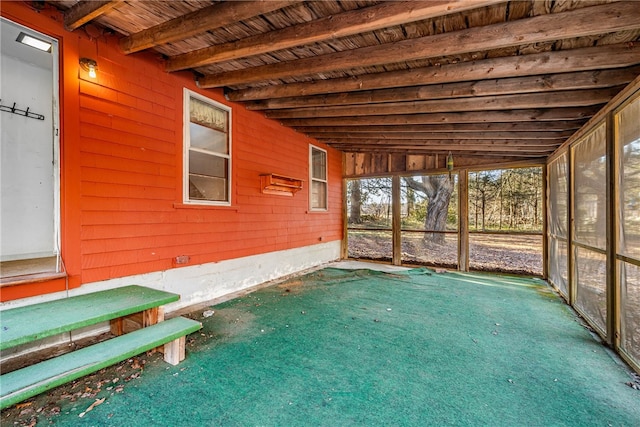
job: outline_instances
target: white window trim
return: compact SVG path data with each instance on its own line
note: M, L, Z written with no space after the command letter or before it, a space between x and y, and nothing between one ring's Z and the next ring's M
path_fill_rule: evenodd
M232 140L232 108L188 89L184 87L183 108L183 199L183 203L190 205L219 206L231 206L232 204ZM228 201L189 200L189 160L190 138L189 124L191 119L190 116L190 97L195 98L227 112L228 116L228 142L229 152L227 155L221 154L218 155L227 159L229 169L227 187ZM195 148L193 149L197 151L202 151Z
M326 212L329 210L328 199L329 188L328 181L328 155L326 150L311 144L309 146L309 210L313 212ZM313 151L314 149L325 153L325 173L326 179L323 180L313 177ZM318 208L312 206L313 200L312 194L314 181L323 182L326 184L325 202L325 208Z

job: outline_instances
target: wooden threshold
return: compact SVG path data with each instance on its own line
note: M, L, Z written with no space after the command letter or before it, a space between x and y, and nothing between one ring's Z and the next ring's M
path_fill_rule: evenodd
M46 257L11 261L0 262L0 287L12 286L46 281L66 277L66 271L59 265L57 256Z

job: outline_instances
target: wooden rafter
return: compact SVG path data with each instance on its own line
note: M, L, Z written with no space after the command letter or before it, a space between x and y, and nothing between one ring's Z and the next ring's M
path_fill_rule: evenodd
M482 8L505 0L439 0L426 2L406 1L385 2L362 9L350 11L278 30L261 34L225 44L212 46L172 57L167 61L166 71L174 71L242 58L307 44L353 35L392 26L449 14L474 8Z
M514 133L533 132L565 132L572 133L580 128L585 122L585 120L564 121L563 120L536 123L522 122L490 123L430 124L377 125L372 124L363 126L354 125L348 126L299 126L293 127L299 132L314 135L321 136L326 133L338 132L347 133L377 132L387 134L410 132L427 132L433 134L451 132L455 132L459 135L467 133L490 132L510 132Z
M589 71L536 76L461 82L435 85L413 86L407 87L311 96L306 97L284 98L250 102L245 103L245 107L251 110L259 110L302 107L346 105L424 100L461 98L475 96L487 96L511 94L549 92L563 90L592 89L624 85L633 80L640 72L640 66L623 69L617 69L598 71Z
M244 101L290 97L307 96L318 94L359 91L400 87L449 83L464 81L506 78L563 73L569 71L583 71L625 67L640 64L640 44L625 43L613 45L575 49L563 51L538 53L520 56L502 57L438 66L363 75L353 78L341 78L305 83L295 83L253 88L227 92L227 99L234 101Z
M409 114L466 111L511 110L538 108L555 108L596 105L605 103L620 91L620 87L602 89L586 90L561 91L546 93L538 93L476 97L453 99L359 105L302 108L294 109L270 110L265 112L266 117L275 119L373 115Z
M163 44L187 38L212 29L223 27L238 21L277 10L295 3L291 0L253 0L251 1L223 2L180 16L124 38L120 42L121 49L128 54Z
M65 12L64 17L64 23L67 30L72 31L80 27L90 21L104 14L123 2L123 0L103 0L89 1L85 0L77 3Z
M436 35L350 50L222 73L206 76L199 80L201 87L218 87L277 79L286 77L308 75L337 70L378 65L497 49L526 44L543 42L640 28L640 9L636 2L621 2L597 6L593 6L562 13L551 14L504 23L490 25ZM592 18L598 16L597 21Z
M549 140L559 140L563 141L570 137L573 133L572 131L553 131L549 132L537 131L522 132L506 131L502 132L498 131L490 132L486 131L480 132L412 132L411 131L386 133L372 131L370 132L340 132L312 133L307 134L319 140L326 141L333 141L350 139L355 140L369 139L371 140L378 139L382 140L391 139L426 140L454 139L467 140L496 140L500 139L511 140L519 138L526 139L534 139L542 141Z
M588 119L596 113L602 105L597 105L584 108L575 107L546 109L532 109L497 111L482 111L439 113L369 116L321 117L309 118L287 119L280 120L284 125L292 127L299 126L312 126L357 125L366 126L371 124L384 125L425 124L470 123L522 122L527 122L579 120Z

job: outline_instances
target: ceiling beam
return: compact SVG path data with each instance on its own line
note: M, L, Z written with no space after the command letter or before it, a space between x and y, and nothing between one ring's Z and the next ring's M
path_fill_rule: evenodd
M293 83L230 91L225 96L232 101L244 101L290 97L307 96L319 94L360 91L378 89L459 82L466 81L518 77L562 73L568 70L577 71L600 70L604 69L626 67L640 64L640 43L623 43L620 44L506 57L495 58L437 66L362 75L361 76L340 78L301 83Z
M126 55L149 48L187 38L217 28L286 7L297 2L290 0L253 0L251 1L231 1L218 3L175 18L133 34L120 40L120 46Z
M630 68L595 71L574 72L550 75L497 79L408 87L322 95L315 95L306 97L284 98L248 102L243 104L248 110L258 110L288 108L322 106L347 105L424 100L460 98L476 96L486 96L510 94L547 92L563 90L592 89L623 85L628 83L640 74L640 66Z
M204 48L169 58L166 64L166 71L174 71L237 59L328 40L332 40L352 35L454 13L487 6L506 1L504 0L440 0L427 2L405 1L393 1L325 17L320 19L249 37L236 41Z
M589 106L606 103L622 89L621 87L590 90L561 91L545 93L506 95L437 100L373 104L350 106L314 107L308 108L273 110L266 110L265 117L273 119L327 117L346 116L379 115L409 114L466 111L508 110Z
M602 105L580 108L530 109L523 110L458 112L450 113L413 114L377 116L357 116L286 119L280 120L282 124L288 127L303 126L314 126L355 125L366 126L371 124L382 125L427 124L466 123L526 122L533 122L563 120L587 120L599 111Z
M329 72L357 67L364 67L470 53L543 42L629 30L640 28L640 9L636 2L621 2L587 7L566 12L543 15L534 17L418 38L349 50L290 61L282 62L205 76L199 80L200 86L206 88L226 86Z
M487 149L498 148L502 149L509 147L515 150L519 148L525 148L531 151L552 151L557 147L563 143L565 139L553 141L548 141L543 143L535 139L492 140L484 140L480 141L447 139L439 140L415 140L393 139L362 139L358 140L342 139L336 139L326 142L332 146L338 144L357 146L369 146L373 148L380 146L409 145L424 147L440 147L445 146L449 149L456 146L459 149L465 148L474 149L471 147L486 147Z
M360 126L358 125L344 126L340 125L332 126L293 126L295 130L302 133L321 136L326 133L334 132L351 133L376 132L381 133L425 132L434 133L438 133L455 132L460 135L467 132L471 133L484 132L488 133L497 132L510 132L514 133L535 132L568 132L572 133L582 127L586 120L565 121L531 122L484 123L433 124L372 125L372 124Z
M123 0L104 0L88 1L80 1L64 12L64 23L66 30L73 31L76 29L107 12L123 2Z
M372 132L339 132L309 133L308 135L323 141L331 140L366 139L378 139L382 140L391 139L424 140L454 139L465 140L492 140L527 139L538 140L542 142L549 140L556 141L563 141L570 137L574 132L573 131L553 132L536 131L522 132L416 132L393 132L389 133L370 131Z
M450 151L454 156L459 155L464 156L471 155L492 156L502 156L519 158L530 157L540 158L541 157L547 157L554 149L544 150L514 150L510 147L495 147L491 149L477 145L465 147L443 145L439 146L426 146L399 144L372 147L366 144L362 145L338 144L330 144L331 147L348 153L361 152L370 153L375 147L375 153L388 152L406 152L412 154L448 154Z

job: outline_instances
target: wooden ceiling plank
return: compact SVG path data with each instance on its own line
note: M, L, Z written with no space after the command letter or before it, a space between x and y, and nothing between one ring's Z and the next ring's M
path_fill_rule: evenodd
M455 55L570 38L579 37L640 28L640 9L636 2L619 2L587 7L566 12L551 14L435 35L349 50L290 61L282 62L205 76L199 80L200 86L206 88L244 84L295 76L309 75L356 67L374 66L430 58Z
M220 28L236 22L280 9L295 3L293 0L254 0L250 1L233 1L217 3L199 10L186 14L120 39L120 46L126 55L132 53L156 46L187 38L216 28Z
M314 95L423 85L428 85L490 79L506 78L563 73L569 71L584 71L626 67L640 64L640 43L625 43L621 44L551 52L537 53L518 56L502 57L438 66L363 75L357 77L339 78L310 82L285 84L231 91L225 95L230 101L245 101Z
M327 17L274 31L245 38L237 41L205 48L172 57L166 62L166 71L174 71L227 61L250 56L262 54L298 46L339 38L402 24L487 6L501 2L506 0L440 0L427 2L403 1L384 2L380 4Z
M544 142L548 140L560 140L564 141L574 133L573 131L553 132L536 131L522 132L490 132L486 131L476 132L402 132L391 132L391 133L371 131L372 132L341 132L309 133L308 135L320 140L345 139L421 139L426 140L449 139L472 140L495 140L502 139L506 140L519 138L524 139L535 139Z
M508 148L498 147L494 149L490 149L480 146L475 146L463 147L443 145L439 146L427 146L400 144L396 144L372 147L366 144L362 145L354 145L330 144L331 147L346 152L371 152L374 148L376 153L387 151L408 151L412 154L421 153L431 154L452 152L454 156L474 153L485 155L497 155L515 157L519 158L524 157L546 157L554 149L540 150L513 150Z
M370 146L411 145L415 145L423 147L430 146L436 147L447 146L447 148L454 147L458 149L476 147L491 149L499 148L503 150L508 148L515 150L522 148L528 149L531 151L544 151L553 150L564 142L564 139L553 142L548 142L543 144L534 139L516 140L484 140L480 141L462 140L414 140L392 139L361 139L357 140L343 139L335 139L326 142L333 145L338 144L357 146L365 145Z
M578 120L574 121L532 122L490 123L435 124L416 125L414 124L392 125L375 125L371 124L361 126L357 125L345 126L341 125L331 126L294 126L293 128L302 133L321 136L326 133L338 132L347 133L366 133L370 132L389 133L419 132L438 133L457 132L456 134L485 132L489 133L498 132L510 132L516 134L528 132L559 132L563 135L566 133L572 133L582 127L586 120Z
M265 117L273 119L326 117L349 116L436 113L468 111L508 110L589 106L606 103L622 89L619 87L590 90L560 91L548 93L541 93L463 98L456 99L390 103L349 106L315 107L294 109L266 110Z
M529 109L521 110L485 111L415 114L376 116L351 116L339 117L288 119L280 120L282 124L288 127L319 125L327 126L340 125L361 125L365 126L371 124L384 125L424 124L470 123L519 122L531 122L565 120L585 120L597 113L603 104L589 107L581 108Z
M443 84L418 86L323 95L315 95L306 97L284 98L247 102L243 105L250 110L260 110L319 106L352 105L389 102L461 98L475 96L489 96L511 94L548 92L562 90L593 89L623 85L632 81L640 72L640 66L619 69L571 72L559 74L474 81Z
M89 1L85 0L77 3L65 11L64 16L64 25L67 30L72 31L111 10L119 4L123 2L123 0L103 0Z

